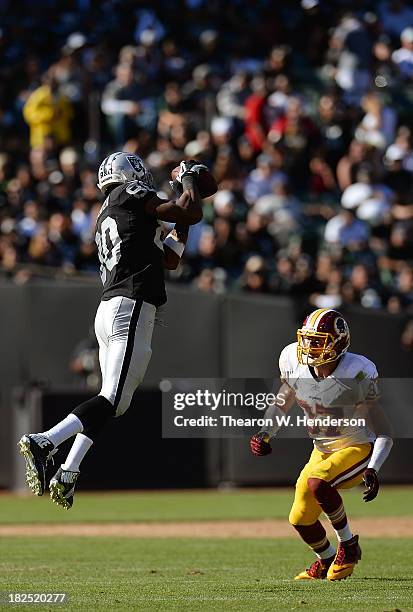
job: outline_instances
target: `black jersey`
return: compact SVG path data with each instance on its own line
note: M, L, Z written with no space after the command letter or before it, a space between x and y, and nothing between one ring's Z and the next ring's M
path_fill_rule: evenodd
M141 299L157 306L166 302L163 260L163 248L161 240L162 227L159 221L145 211L145 203L157 193L140 181L133 181L115 188L107 197L99 213L96 224L95 240L97 244L103 290L102 300L107 300L116 296L122 296L134 299Z

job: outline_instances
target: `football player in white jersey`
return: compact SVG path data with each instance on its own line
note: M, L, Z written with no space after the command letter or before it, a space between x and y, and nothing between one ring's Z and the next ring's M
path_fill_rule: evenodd
M268 407L265 417L273 420L273 428L260 431L251 438L250 445L253 454L259 456L268 455L272 450L270 441L278 431L277 416L282 417L296 401L307 417L307 428L314 445L310 459L301 472L296 484L295 498L288 520L316 555L317 559L311 566L297 575L296 580L327 579L331 581L340 580L351 575L355 565L362 557L358 537L352 533L338 489L347 489L364 482L366 489L363 497L367 503L376 497L379 489L378 472L390 452L393 443L391 426L378 401L377 367L366 357L348 352L350 337L348 325L340 313L331 309L317 309L308 316L297 333L297 341L284 348L280 355L279 364L282 383L274 405ZM332 546L319 519L321 512L325 514L335 531L338 541L337 550Z

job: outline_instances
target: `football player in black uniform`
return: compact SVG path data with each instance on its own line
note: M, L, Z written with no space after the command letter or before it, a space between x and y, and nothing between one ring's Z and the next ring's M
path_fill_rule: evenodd
M80 464L98 434L110 418L123 414L128 408L134 392L144 377L151 355L151 342L156 308L166 302L164 268L175 269L183 253L189 227L202 219L202 208L197 187L197 173L207 167L192 161L182 162L174 186L180 197L174 201L164 201L157 196L151 174L145 167L141 158L130 153L116 152L105 159L99 167L98 186L106 197L97 218L95 239L97 243L103 289L102 298L95 317L95 331L99 345L99 358L102 376L102 388L98 395L76 407L64 420L46 432L24 435L19 442L19 449L26 462L26 479L29 487L36 495L43 495L46 485L46 465L61 443L70 438L76 436L66 460L48 484L52 501L67 509L71 507ZM168 232L162 222L176 223L174 229Z

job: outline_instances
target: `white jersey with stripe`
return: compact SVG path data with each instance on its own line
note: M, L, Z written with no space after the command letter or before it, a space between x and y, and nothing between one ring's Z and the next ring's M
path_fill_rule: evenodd
M376 436L369 426L369 421L365 402L375 399L379 396L377 382L378 374L375 364L364 356L348 352L343 355L334 371L326 379L317 379L308 366L299 364L297 356L297 342L284 347L279 359L280 377L294 390L297 403L303 410L307 419L323 419L322 423L307 425L308 432L318 450L325 453L332 452L355 445L373 442ZM335 419L339 424L334 424ZM356 425L354 420L359 421Z

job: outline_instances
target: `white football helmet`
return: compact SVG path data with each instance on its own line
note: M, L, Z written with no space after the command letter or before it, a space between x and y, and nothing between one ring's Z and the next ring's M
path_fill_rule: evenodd
M109 186L138 180L144 183L149 187L153 188L153 178L151 173L145 166L142 159L138 155L124 152L115 152L104 159L99 168L98 175L98 180L97 187L105 194Z

